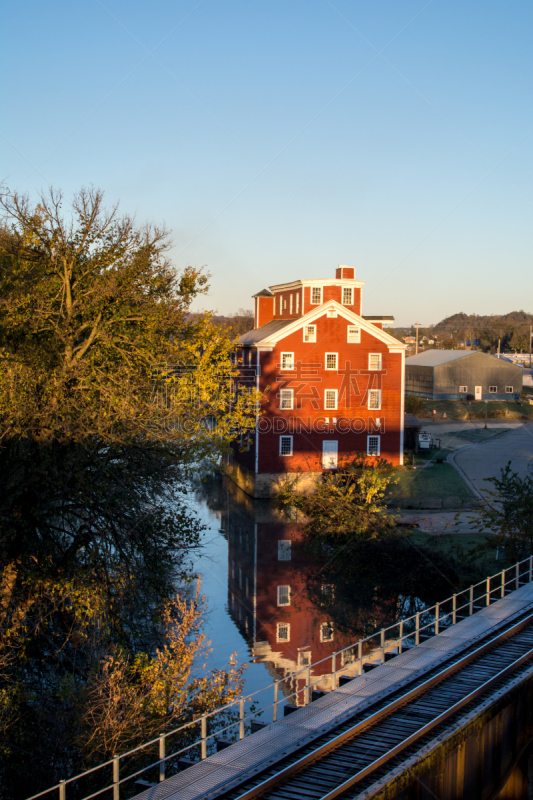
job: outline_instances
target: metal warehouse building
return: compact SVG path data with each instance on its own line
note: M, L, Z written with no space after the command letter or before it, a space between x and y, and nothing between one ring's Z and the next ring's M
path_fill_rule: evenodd
M405 390L407 394L412 394L429 399L465 399L467 395L472 395L477 400L508 400L517 398L522 390L522 368L493 356L477 351L429 350L405 359Z

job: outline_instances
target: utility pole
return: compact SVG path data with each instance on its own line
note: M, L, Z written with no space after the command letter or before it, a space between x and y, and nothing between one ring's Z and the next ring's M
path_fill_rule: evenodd
M421 323L417 322L416 324L415 322L416 328L416 349L415 354L418 354L418 350L419 332L419 327Z
M500 358L500 345L501 339L498 339L498 352L497 357Z

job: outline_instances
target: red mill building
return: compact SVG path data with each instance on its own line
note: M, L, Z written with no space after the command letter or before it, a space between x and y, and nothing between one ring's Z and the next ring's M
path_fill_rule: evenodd
M340 266L332 280L300 280L272 287L255 295L255 329L239 337L237 359L241 375L239 383L257 388L264 394L254 436L236 446L229 465L230 476L246 491L257 498L273 495L284 478L296 479L302 492L311 487L314 474L349 464L358 452L372 458L381 457L396 465L403 463L404 345L383 330L383 324L393 322L393 316L361 316L361 295L364 282L355 280L354 267Z

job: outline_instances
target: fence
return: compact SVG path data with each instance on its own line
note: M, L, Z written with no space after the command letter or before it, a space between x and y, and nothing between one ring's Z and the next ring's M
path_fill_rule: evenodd
M438 633L523 585L533 581L533 555L529 558L460 592L433 606L422 610L313 664L307 664L297 671L248 696L244 696L228 705L181 726L89 770L59 783L27 799L33 800L58 791L59 800L67 800L67 789L71 786L73 800L87 800L108 793L106 799L120 800L121 787L129 783L128 797L135 793L134 781L144 775L160 782L165 779L168 763L172 762L173 773L185 765L186 756L203 759L227 736L232 740L241 739L254 730L259 717L265 722L267 712L271 711L271 721L276 723L280 711L291 700L304 705L312 701L313 688L327 680L333 689L338 688L339 680L344 676L349 678L361 675L367 667L383 663L409 647L418 645L423 640ZM88 794L83 794L82 783L99 776L105 782L105 771L112 781ZM271 693L272 702L258 710L256 705L260 694ZM153 759L136 769L135 761L143 758ZM171 753L172 741L181 740L181 745ZM322 667L325 671L313 681ZM183 740L192 739L184 744Z

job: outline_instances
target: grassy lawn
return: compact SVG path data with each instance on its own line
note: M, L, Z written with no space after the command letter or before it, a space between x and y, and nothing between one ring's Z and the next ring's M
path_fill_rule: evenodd
M450 464L445 463L413 470L398 471L394 473L395 484L389 485L387 497L395 497L405 499L444 499L450 497L457 497L463 499L470 499L474 496L461 478Z
M444 412L449 420L485 419L485 401L468 402L459 400L424 400L424 408L427 415L441 419ZM487 405L487 419L519 419L523 417L533 418L533 406L525 403L519 404L514 401L509 402L503 401L490 401ZM437 412L434 416L433 409Z

